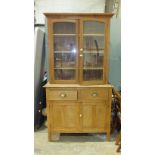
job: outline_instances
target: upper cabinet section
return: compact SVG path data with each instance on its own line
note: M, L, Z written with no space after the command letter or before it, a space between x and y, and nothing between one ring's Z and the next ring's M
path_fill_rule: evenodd
M108 83L108 73L109 75L108 66L109 39L110 16L111 18L112 14L74 14L76 13L70 14L62 14L58 13L54 14L46 13L45 14L47 18L48 30L48 50L49 56L48 54L49 60L49 83L64 84L78 83L81 84L104 84Z

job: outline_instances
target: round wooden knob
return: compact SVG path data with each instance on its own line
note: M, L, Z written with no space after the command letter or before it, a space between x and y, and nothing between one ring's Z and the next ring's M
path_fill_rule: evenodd
M80 114L80 117L82 117L82 114Z

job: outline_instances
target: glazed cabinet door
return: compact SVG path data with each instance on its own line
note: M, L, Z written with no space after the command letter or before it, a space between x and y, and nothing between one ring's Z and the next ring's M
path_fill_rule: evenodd
M80 126L79 119L79 105L78 107L77 103L73 103L69 102L70 103L53 103L52 105L52 109L50 110L52 110L51 114L52 112L53 124L52 122L53 126L53 131L57 131L66 132L66 131L71 132L75 132L79 130L79 124Z
M105 25L106 25L104 21L103 20L91 19L84 19L80 21L80 65L81 70L80 75L81 79L81 83L92 84L102 84L104 83L104 79L105 59L104 55L105 49Z
M106 110L106 106L105 104L107 103L103 102L105 103L83 103L82 108L82 130L85 132L102 132L106 131L106 114L107 108Z
M53 83L77 83L78 79L78 32L78 24L76 20L51 20L53 21L49 21L49 27L48 25L49 35L49 52L50 64L49 68L50 72L50 82Z

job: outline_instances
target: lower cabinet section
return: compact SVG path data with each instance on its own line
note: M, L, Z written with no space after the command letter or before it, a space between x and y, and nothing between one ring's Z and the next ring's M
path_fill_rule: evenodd
M71 96L72 92L72 89L71 88L63 90L65 88L59 89L53 88L52 90L48 88L46 88L46 95L47 105L48 133L48 140L51 141L52 137L51 138L52 133L102 133L106 133L107 135L107 140L110 140L110 128L111 106L111 87L106 87L108 88L100 89L94 88L88 89L84 88L86 91L88 93L84 95L84 90L80 88L81 89L75 89L74 87L73 92L76 92L76 94L74 93L74 97ZM104 90L103 93L104 93L102 96L102 90ZM53 94L49 94L53 92L55 92ZM55 93L59 92L59 94ZM64 100L62 99L65 98Z

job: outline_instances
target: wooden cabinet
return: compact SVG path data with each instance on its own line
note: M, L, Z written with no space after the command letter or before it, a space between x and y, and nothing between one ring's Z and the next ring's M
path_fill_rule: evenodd
M75 13L71 14L67 13L44 13L47 18L48 40L49 76L49 81L46 85L46 91L47 109L48 113L47 117L48 121L48 139L51 140L52 132L65 133L85 133L92 132L99 133L103 132L107 133L107 140L110 140L110 127L111 105L111 98L112 86L108 85L109 63L109 43L110 19L113 14L109 13L95 13L91 14L85 13Z

